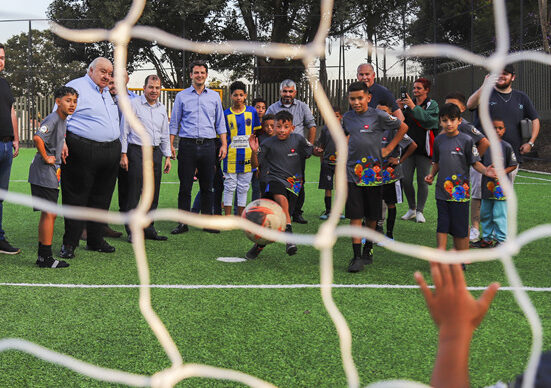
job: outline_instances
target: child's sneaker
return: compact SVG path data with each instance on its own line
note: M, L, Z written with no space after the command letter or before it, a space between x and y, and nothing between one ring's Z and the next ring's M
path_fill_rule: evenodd
M290 256L294 255L296 254L298 249L296 245L297 244L291 243L287 243L286 246L286 253Z
M246 253L245 258L249 260L251 260L256 259L265 246L264 245L254 244L254 246Z
M329 213L326 209L319 217L320 220L327 220L329 217Z
M347 271L351 273L356 273L362 271L364 268L366 263L364 259L360 257L354 257L350 262Z
M426 221L426 220L422 212L416 212L415 219L416 222L419 223L425 223Z
M495 244L493 240L486 240L482 239L478 241L473 243L470 243L470 247L473 248L483 248L481 249L489 248L493 248Z
M39 267L44 268L64 268L69 266L70 265L66 262L62 260L57 260L52 257L52 256L45 258L38 256L36 263Z
M480 234L479 230L471 226L469 234L469 239L471 242L475 242L479 240Z
M372 264L373 262L373 249L366 249L366 247L364 246L361 258L364 262L366 264Z

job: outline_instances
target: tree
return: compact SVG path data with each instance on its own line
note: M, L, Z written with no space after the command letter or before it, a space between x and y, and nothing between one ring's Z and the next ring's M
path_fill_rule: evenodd
M223 0L213 0L209 2L199 2L192 0L153 0L147 2L138 24L155 26L175 35L198 41L212 41L243 40L300 44L307 44L313 40L320 21L320 0ZM189 81L186 68L190 61L199 57L208 60L212 68L229 71L232 78L243 76L251 77L254 71L260 83L278 81L284 78L300 79L304 71L303 63L299 60L256 57L257 67L254 66L254 57L245 55L200 55L161 47L152 42L134 40L129 44L128 59L128 69L151 62L167 87L187 85ZM54 0L48 10L49 18L71 28L86 28L95 27L112 28L117 21L124 17L130 6L131 0L122 0L115 2L108 0ZM384 23L388 24L393 11L400 10L399 5L408 2L404 0L376 0L369 2L361 0L336 0L330 36L359 32L368 23L371 35ZM111 48L108 43L81 44L58 39L57 43L66 49L67 59L76 58L87 63L97 55L111 56ZM75 21L66 21L62 19L75 19Z
M85 74L86 66L83 62L73 60L68 62L65 60L63 50L54 44L53 32L47 31L31 30L31 46L32 50L31 61L32 65L28 67L28 33L23 33L11 37L6 43L6 60L5 76L9 81L15 96L21 96L28 92L43 96L52 95L54 90L74 78L80 77Z

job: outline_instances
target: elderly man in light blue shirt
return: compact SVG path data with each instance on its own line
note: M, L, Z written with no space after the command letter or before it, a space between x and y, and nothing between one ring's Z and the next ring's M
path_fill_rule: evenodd
M275 114L282 110L288 110L293 116L293 124L295 127L294 132L306 138L310 143L314 143L316 132L316 124L311 111L307 104L295 98L297 93L295 81L287 79L280 83L280 93L281 99L273 104L267 109L266 114ZM304 185L303 185L296 204L294 214L292 215L293 221L302 224L308 223L302 216L302 209L305 198ZM304 177L304 171L305 165L303 164L302 172Z
M155 187L154 198L150 210L156 209L158 205L162 172L168 173L171 169L168 118L166 107L158 101L161 91L161 81L159 77L153 74L146 77L144 87L144 94L131 100L131 108L143 125L150 142L153 147L153 166ZM129 210L136 208L141 195L143 183L143 167L142 140L135 130L125 120L121 138L121 167L128 172L128 203L126 207ZM167 236L161 236L156 232L153 222L144 230L146 239L158 240L162 241L167 240ZM130 227L126 226L129 241L131 241ZM162 162L163 155L165 158L164 169Z
M173 154L174 150L173 144L175 136L179 135L178 168L178 173L180 184L178 199L178 208L186 211L190 211L192 185L196 169L201 192L201 213L206 214L212 214L213 204L213 182L216 164L226 156L227 150L226 129L221 100L218 93L205 87L208 69L206 62L196 61L190 64L190 77L192 81L192 86L178 93L173 107L170 124L170 141ZM177 234L188 232L188 226L184 224L180 224L170 233ZM220 142L219 150L217 150L216 141L218 135ZM210 229L204 229L208 232L218 232Z
M112 63L106 58L100 57L92 61L85 76L71 81L67 85L77 90L79 94L77 109L67 121L66 145L62 156L64 163L61 168L62 205L82 206L108 210L117 178L120 156L120 134L118 109L109 92L108 84L112 76L113 68ZM65 217L65 230L60 258L72 258L82 232L85 222ZM103 237L103 225L95 222L87 222L87 249L108 254L114 252L115 248L107 243Z

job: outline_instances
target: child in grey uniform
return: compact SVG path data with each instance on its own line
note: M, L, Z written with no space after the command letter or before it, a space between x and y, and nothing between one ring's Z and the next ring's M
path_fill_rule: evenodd
M31 185L31 193L33 197L41 198L54 203L58 201L60 174L60 167L62 160L62 152L65 141L67 116L73 114L77 106L78 92L73 88L64 86L56 90L54 94L57 110L47 116L34 136L33 140L38 151L34 158L30 167L28 181ZM39 223L38 232L39 239L37 265L44 268L62 268L70 266L66 261L54 259L51 248L56 214L42 211Z

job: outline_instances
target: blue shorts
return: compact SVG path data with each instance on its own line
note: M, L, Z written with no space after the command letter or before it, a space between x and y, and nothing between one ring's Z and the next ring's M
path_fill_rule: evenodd
M470 202L458 202L441 200L437 199L437 210L438 214L437 225L437 233L442 233L449 234L457 238L463 238L468 236L469 232L469 206Z

